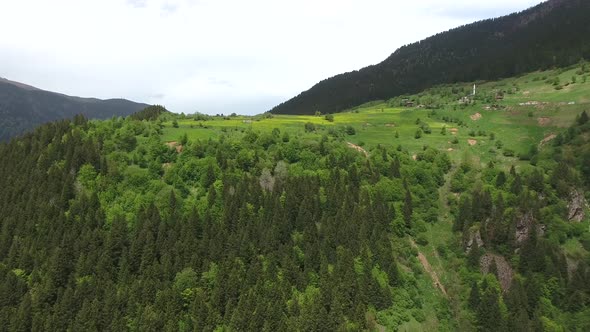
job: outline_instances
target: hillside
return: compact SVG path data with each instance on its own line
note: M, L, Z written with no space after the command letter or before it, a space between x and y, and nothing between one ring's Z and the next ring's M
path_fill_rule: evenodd
M73 97L40 89L21 83L0 78L0 141L4 141L10 138L32 129L43 123L61 119L70 118L77 114L82 114L90 118L105 119L114 116L127 116L144 108L148 105L121 99L102 100L93 98L85 98Z
M431 37L419 42L402 47L381 63L324 80L301 94L273 108L271 112L277 114L294 114L335 113L373 100L388 99L399 95L416 93L438 84L487 80L492 80L556 66L560 67L574 64L582 58L590 58L590 43L587 37L590 33L590 26L587 19L590 15L590 2L583 0L550 0L525 11L499 18L486 20L457 28Z
M532 73L498 81L476 82L477 95L468 97L475 82L438 86L414 95L373 102L334 116L263 115L252 117L172 114L156 106L123 119L89 120L82 117L47 124L9 143L0 143L0 325L4 330L259 331L437 331L471 331L590 330L590 235L587 202L590 198L590 140L588 64L583 63L567 68Z

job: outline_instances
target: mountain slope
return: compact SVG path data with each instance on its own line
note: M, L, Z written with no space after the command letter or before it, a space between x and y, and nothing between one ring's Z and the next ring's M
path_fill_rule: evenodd
M494 19L490 19L457 28L400 48L382 63L356 71L338 75L320 82L309 90L275 107L271 112L277 114L312 114L318 111L325 113L334 113L372 100L385 99L408 93L415 93L437 84L484 79L488 80L512 76L540 69L573 64L581 59L590 57L590 41L587 37L590 32L590 26L587 19L590 15L590 2L581 0L550 0L525 11Z
M85 98L73 97L48 91L41 90L28 85L0 78L0 141L8 139L43 123L59 119L69 118L77 114L83 114L88 117L103 119L115 116L127 116L148 106L147 104L138 103L123 99L113 99L103 100L92 98Z

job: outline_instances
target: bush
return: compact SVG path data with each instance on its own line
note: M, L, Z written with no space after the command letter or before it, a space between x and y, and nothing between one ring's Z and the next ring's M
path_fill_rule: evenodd
M416 243L422 246L425 246L429 244L429 242L425 235L423 234L419 234L416 239Z
M447 258L448 252L447 248L445 244L439 244L436 248L436 250L439 256L443 258Z
M424 310L413 310L412 312L412 316L414 317L417 322L422 323L426 321L426 317L423 311Z
M305 124L305 132L312 132L316 131L316 127L315 124L311 123L312 122L308 122L306 123Z
M334 122L334 115L332 114L329 114L325 115L325 120L329 121L330 122Z
M516 153L512 150L510 149L506 149L503 151L503 155L507 157L513 157L515 154Z
M415 134L415 139L420 139L422 136L422 130L418 129Z
M347 126L345 130L346 134L349 135L355 135L356 133L356 132L355 128L351 126Z

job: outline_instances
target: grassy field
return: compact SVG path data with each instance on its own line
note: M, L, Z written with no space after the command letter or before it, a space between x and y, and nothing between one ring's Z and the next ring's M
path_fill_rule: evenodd
M467 154L474 154L483 162L494 160L499 162L518 163L517 158L511 156L511 151L516 155L528 152L532 145L539 145L544 138L558 133L570 125L581 111L590 108L590 81L585 78L589 75L577 66L566 70L556 70L532 73L518 77L492 82L478 82L476 96L466 103L460 103L461 96L471 95L473 83L458 84L434 88L417 95L396 98L386 102L376 102L334 115L334 122L327 121L324 116L303 116L275 115L271 117L257 116L212 117L205 121L196 120L190 116L179 120L177 129L169 121L164 123L163 140L175 141L185 134L192 140L213 138L225 133L229 135L238 135L245 130L269 132L276 128L292 135L325 135L332 129L341 130L348 126L354 127L356 134L344 136L347 141L364 147L368 150L379 144L406 150L413 155L427 146L448 152L455 161ZM415 106L436 100L436 108L422 107L404 107L400 105L402 98L414 101ZM317 129L314 133L305 133L304 128L306 123L313 123ZM423 132L420 138L415 138L420 126L430 128L431 134ZM555 78L559 78L559 84L555 85ZM502 95L503 99L497 99L496 95Z

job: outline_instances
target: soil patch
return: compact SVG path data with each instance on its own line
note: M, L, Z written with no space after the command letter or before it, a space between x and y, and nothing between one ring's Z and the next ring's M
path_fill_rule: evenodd
M452 135L457 135L457 134L459 130L456 128L452 128L448 130L450 131Z
M555 134L549 134L551 135L547 135L543 140L542 139L539 145L541 147L548 143L549 142L557 137L557 135Z
M181 153L183 150L183 145L182 145L175 141L171 141L164 143L170 148L175 148L177 153Z
M365 156L366 157L368 158L369 156L368 152L363 148L357 145L350 142L347 142L348 147L349 147L358 151L359 152L363 153Z
M479 113L476 113L470 116L471 120L476 121L480 120L482 117L483 116Z
M433 285L437 288L446 296L447 296L447 294L446 290L442 284L441 284L437 274L436 273L432 268L425 255L418 250L418 258L423 267L425 271L429 274L433 281ZM414 241L412 239L411 242L412 246L418 249L418 248Z
M537 121L539 126L546 126L550 124L551 123L551 119L547 117L541 117L537 119Z
M389 123L384 125L387 127L395 127L395 124L391 123Z
M469 145L472 146L476 145L477 144L477 140L469 139L468 142Z

